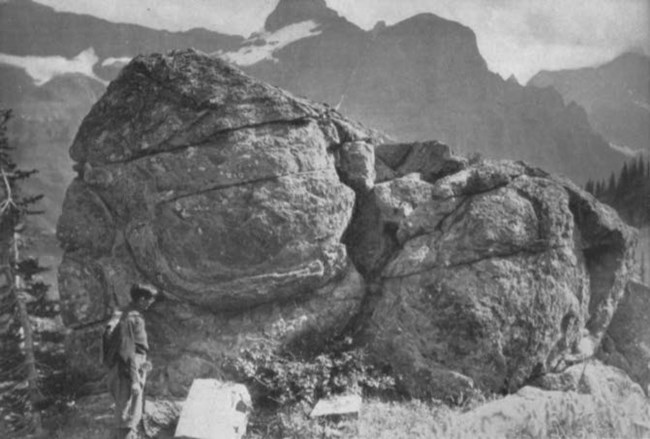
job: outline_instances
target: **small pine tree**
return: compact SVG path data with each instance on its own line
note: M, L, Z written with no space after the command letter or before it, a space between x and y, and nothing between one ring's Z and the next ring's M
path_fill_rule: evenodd
M618 184L616 187L615 194L620 195L624 194L628 191L630 180L630 173L627 162L623 164L623 167L619 179Z
M637 160L637 164L636 169L637 178L642 179L645 177L645 166L644 159L642 155L640 155Z
M20 191L21 182L30 177L35 171L20 170L12 158L13 149L9 144L7 133L7 125L11 115L10 110L0 110L0 367L0 381L4 386L0 395L0 414L2 423L10 428L11 432L2 432L5 437L14 434L23 435L42 432L40 415L37 407L42 398L40 378L36 357L35 334L29 313L38 309L38 303L42 303L47 287L37 279L37 274L44 269L33 259L22 260L20 252L25 241L24 232L26 215L41 213L33 210L33 205L40 200L41 196L27 196Z
M595 187L595 191L594 196L599 199L603 196L603 194L604 188L603 190L604 183L601 181L597 181Z
M609 182L607 186L607 188L603 196L608 199L613 198L615 195L617 186L615 174L612 172L610 176Z

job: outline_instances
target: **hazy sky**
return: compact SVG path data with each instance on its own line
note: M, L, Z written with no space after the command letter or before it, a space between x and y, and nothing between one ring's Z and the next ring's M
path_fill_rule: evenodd
M571 68L597 64L610 60L624 50L641 47L650 54L650 0L326 0L327 5L364 29L372 28L377 21L384 20L389 25L421 12L431 12L466 25L475 30L480 50L490 68L505 77L514 74L522 82L541 69ZM198 27L246 36L262 28L265 18L274 8L279 0L35 0L59 10L90 14L113 21L135 23L159 29L182 30Z

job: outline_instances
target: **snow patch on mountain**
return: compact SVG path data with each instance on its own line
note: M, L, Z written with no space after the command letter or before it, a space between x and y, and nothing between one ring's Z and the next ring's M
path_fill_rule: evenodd
M113 66L117 65L119 68L119 66L123 66L127 64L131 61L132 57L118 57L120 58L113 57L109 57L102 61L101 66L104 67Z
M274 32L263 32L255 33L243 43L241 48L237 52L216 53L222 58L241 66L246 66L251 65L266 59L272 60L274 52L292 43L302 39L318 35L322 32L318 30L319 24L312 20L308 20L286 26Z
M41 86L56 76L71 73L80 73L107 85L107 82L97 76L93 71L93 67L99 60L93 48L91 47L79 53L76 57L69 59L59 56L48 56L44 57L34 56L19 56L0 53L0 63L11 65L25 70L28 75L32 78L37 86Z
M618 145L611 142L609 142L609 146L613 149L629 157L634 157L641 153L641 151L635 150L625 145Z

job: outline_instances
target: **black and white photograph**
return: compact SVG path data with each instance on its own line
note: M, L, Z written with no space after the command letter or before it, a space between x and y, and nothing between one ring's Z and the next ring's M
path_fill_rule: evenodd
M0 439L650 439L650 0L0 0Z

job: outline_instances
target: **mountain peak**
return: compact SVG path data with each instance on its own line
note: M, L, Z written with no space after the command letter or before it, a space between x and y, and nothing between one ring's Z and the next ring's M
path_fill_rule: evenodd
M266 31L273 32L286 26L304 21L311 20L322 23L339 18L339 14L335 11L329 8L324 0L280 0L274 11L268 17L264 26Z

